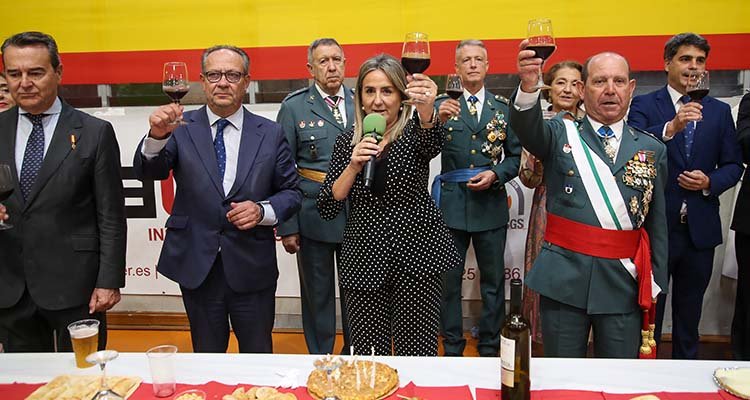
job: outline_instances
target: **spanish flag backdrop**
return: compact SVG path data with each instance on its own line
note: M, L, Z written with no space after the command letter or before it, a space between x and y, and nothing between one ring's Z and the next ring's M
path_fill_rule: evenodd
M526 34L526 25L529 18L547 17L552 20L558 47L550 62L566 59L584 60L593 53L606 50L619 52L628 58L634 70L661 70L663 45L675 33L690 31L705 35L712 47L707 68L715 70L750 70L750 0L638 0L616 1L603 0L511 1L472 0L384 0L374 1L246 0L224 1L196 0L40 0L30 1L14 0L3 7L0 35L4 38L21 31L38 30L55 36L62 54L64 69L63 82L69 84L141 83L161 81L162 63L169 61L185 61L197 73L202 50L216 44L232 44L246 49L251 57L251 77L257 80L306 78L306 46L317 37L334 37L343 45L347 59L347 76L354 76L363 60L382 51L399 56L404 33L418 30L430 35L432 64L426 73L439 76L453 70L455 46L459 40L469 38L483 39L489 49L490 73L514 73L518 43Z

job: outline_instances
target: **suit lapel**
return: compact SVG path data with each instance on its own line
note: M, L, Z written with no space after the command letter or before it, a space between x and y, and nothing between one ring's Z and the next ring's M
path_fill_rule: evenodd
M489 91L485 91L485 102L483 106L481 115L478 123L477 128L481 128L486 126L489 121L493 118L497 109L497 105L495 104L494 97Z
M631 159L634 153L638 150L636 142L638 138L636 132L625 123L623 126L623 131L619 149L618 150L616 161L611 167L613 175L625 165L627 161Z
M670 121L676 116L675 108L666 86L657 92L657 108L662 121ZM687 155L685 151L685 140L683 132L675 134L672 140L677 148L684 162L687 163L688 161Z
M263 140L264 136L262 129L262 122L243 107L244 112L243 123L238 159L237 171L234 183L229 193L226 197L230 198L237 193L244 183L253 165Z
M353 92L344 86L345 100L345 108L347 117L346 130L351 129L353 125L355 117L354 108L355 107L354 100L354 96Z
M0 126L0 163L4 163L10 165L14 180L14 192L11 197L17 196L19 204L23 203L18 178L18 172L15 160L15 153L18 119L18 108L14 107L5 112L3 122Z
M320 96L317 89L313 86L308 92L306 100L310 106L311 112L332 124L335 126L340 126L340 125L333 116L332 112L325 102Z
M47 182L59 169L60 165L63 161L70 153L72 149L70 139L70 135L75 135L77 139L81 134L80 129L83 124L73 108L66 103L62 101L62 109L48 149L45 155L40 169L24 206L24 211L30 205Z
M223 184L218 175L218 166L211 131L205 106L191 113L191 120L185 127L207 172L215 188L224 197Z

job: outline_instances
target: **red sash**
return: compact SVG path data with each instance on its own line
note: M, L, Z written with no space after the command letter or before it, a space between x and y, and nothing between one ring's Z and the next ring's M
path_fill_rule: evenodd
M648 234L644 228L633 230L611 230L580 223L548 212L545 234L545 240L556 245L575 252L599 258L615 259L630 258L636 266L638 290L638 304L644 313L643 330L647 331L652 330L655 318L655 301L652 296L652 288L651 284L652 268L650 242ZM653 343L654 351L653 357L655 357L655 342Z

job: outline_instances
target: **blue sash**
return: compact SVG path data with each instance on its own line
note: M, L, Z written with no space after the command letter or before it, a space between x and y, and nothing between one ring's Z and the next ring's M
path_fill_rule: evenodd
M468 182L468 180L477 174L484 171L490 170L491 166L485 166L481 167L477 167L472 169L466 168L462 169L458 169L436 176L433 182L432 187L431 195L438 207L440 207L441 189L441 183L444 182L457 183Z

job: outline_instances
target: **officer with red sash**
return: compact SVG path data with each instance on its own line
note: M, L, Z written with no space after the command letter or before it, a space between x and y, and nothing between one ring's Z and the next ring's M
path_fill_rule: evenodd
M649 336L649 324L653 318L653 299L666 289L667 232L665 218L664 179L667 171L665 146L651 135L627 125L624 120L635 85L629 74L629 65L623 57L614 53L603 53L592 56L584 66L583 81L579 86L588 116L579 124L557 117L545 122L539 104L539 92L535 87L541 62L523 41L517 58L521 85L512 100L510 123L524 147L544 163L544 177L548 190L548 221L543 248L526 280L528 286L539 293L545 357L586 357L589 330L593 330L595 356L610 358L654 358L656 345Z

